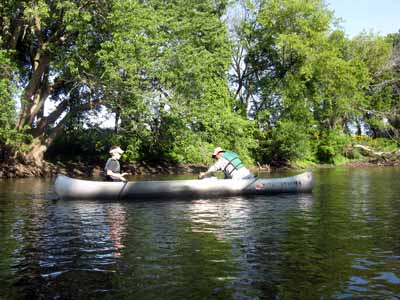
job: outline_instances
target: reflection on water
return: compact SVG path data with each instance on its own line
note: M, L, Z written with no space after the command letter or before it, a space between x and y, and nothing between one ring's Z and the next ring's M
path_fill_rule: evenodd
M400 299L400 206L398 181L400 170L394 168L372 169L332 169L315 171L316 187L313 194L236 197L216 199L171 199L163 201L64 201L54 199L51 190L52 181L33 179L0 181L0 299L262 299Z

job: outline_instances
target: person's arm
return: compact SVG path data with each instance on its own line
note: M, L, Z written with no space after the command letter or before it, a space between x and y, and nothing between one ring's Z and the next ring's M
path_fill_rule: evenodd
M221 159L220 159L205 172L200 172L199 177L199 179L201 179L205 178L219 170L223 170L221 168Z
M123 181L127 181L124 176L128 175L128 173L116 173L109 169L108 171L107 169L107 175L114 179L117 179Z

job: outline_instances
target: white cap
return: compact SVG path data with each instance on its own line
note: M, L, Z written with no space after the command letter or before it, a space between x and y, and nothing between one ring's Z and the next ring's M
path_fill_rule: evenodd
M225 151L220 147L216 147L218 148L215 148L213 152L212 157L215 157L218 153L223 152Z
M125 152L119 147L115 147L113 148L109 151L110 154L117 153L121 154Z

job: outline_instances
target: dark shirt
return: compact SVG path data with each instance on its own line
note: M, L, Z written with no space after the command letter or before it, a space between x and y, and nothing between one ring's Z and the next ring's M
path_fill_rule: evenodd
M111 158L109 158L106 163L105 167L104 168L105 170L106 180L111 181L115 180L117 179L113 179L111 176L107 175L107 171L110 170L115 173L120 173L120 164L118 160Z

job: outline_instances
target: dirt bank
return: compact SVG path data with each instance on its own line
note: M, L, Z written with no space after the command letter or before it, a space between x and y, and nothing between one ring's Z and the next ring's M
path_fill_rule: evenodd
M52 162L44 161L41 166L31 163L23 163L15 161L0 162L0 178L46 177L54 177L57 173L61 173L67 175L75 177L98 177L103 175L103 167L100 163L96 164L87 164L76 162ZM161 162L154 164L144 162L140 162L129 164L121 162L121 167L123 171L133 175L172 174L196 174L207 169L206 165L186 164L173 164L165 162ZM363 160L356 160L352 161L340 166L351 167L384 166L400 166L400 150L389 152L376 152L366 147L362 147L365 156ZM265 171L266 167L259 164L251 169L256 173ZM295 167L286 165L281 167L269 169L271 167L267 165L268 172L277 169L296 169ZM314 165L309 168L316 168L335 167L334 165Z
M68 162L69 163L57 162L53 163L44 161L41 166L31 163L22 163L14 161L10 161L0 163L0 178L12 178L35 177L54 177L58 173L60 173L76 177L97 177L102 176L103 168L100 164L88 164ZM129 164L121 163L122 170L132 175L170 174L197 173L205 170L206 166L191 164L172 164L164 163L152 164L141 162L139 163Z

